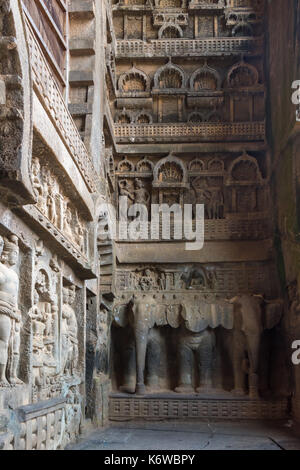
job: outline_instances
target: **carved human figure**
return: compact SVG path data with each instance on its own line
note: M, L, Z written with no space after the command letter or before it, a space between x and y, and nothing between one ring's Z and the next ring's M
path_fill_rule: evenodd
M186 266L183 271L180 275L180 280L186 289L191 289L195 288L199 289L207 287L208 282L207 281L207 275L204 270L200 267L195 266L189 267L191 266Z
M85 229L83 224L80 219L78 212L77 210L75 213L75 228L77 243L79 247L81 252L84 253L85 251Z
M52 337L53 331L53 320L54 316L57 312L57 307L53 304L47 304L47 307L44 312L44 319L43 317L45 324L45 337Z
M45 325L43 319L43 314L39 306L39 295L36 289L34 295L34 304L32 308L29 312L29 315L31 319L32 331L33 362L34 372L33 371L35 385L41 387L42 383L41 371L43 366L43 359L44 339Z
M135 281L135 289L145 291L157 290L160 286L160 273L156 270L154 270L149 268L141 267L143 268L138 268L135 273L133 273Z
M220 219L223 215L224 201L224 197L222 191L218 189L214 189L210 191L211 195L210 199L209 200L207 210L209 218L210 219Z
M149 192L145 189L143 182L141 179L136 179L135 184L136 189L134 191L135 198L134 202L138 204L142 204L148 207L150 200L150 196Z
M124 179L124 180L119 181L119 196L122 197L126 197L127 199L127 208L129 209L135 201L134 189L133 188L128 181ZM125 212L125 208L121 207L120 205L120 210L119 217L123 219L127 219L127 212Z
M103 304L101 304L99 313L96 319L96 334L95 357L95 368L98 375L102 373L107 374L108 372L108 331L109 327L108 322L108 312Z
M18 306L19 279L17 274L14 269L18 261L19 252L18 243L18 238L15 236L10 236L4 240L4 245L0 263L0 386L8 386L9 383L13 385L22 384L22 381L17 377L19 364L20 346L21 315ZM7 366L10 362L10 367Z
M56 227L58 223L58 217L56 205L56 194L57 194L55 182L53 178L49 178L49 185L47 197L47 202L49 219Z
M63 229L65 235L72 239L73 237L72 228L72 224L73 216L71 208L68 201L66 200L64 204L64 210Z
M205 214L208 215L208 208L209 200L210 202L212 196L211 192L208 188L207 182L205 179L202 183L201 187L200 187L196 184L196 180L191 182L192 189L194 192L195 198L194 200L195 204L199 204L199 205L203 204L205 209Z
M43 204L43 189L40 178L40 163L38 158L33 158L32 165L32 179L34 192L37 198L37 206L41 208Z
M78 326L75 312L72 306L75 301L76 289L75 286L63 287L63 297L62 320L62 369L63 373L70 375L75 375L78 362Z
M40 208L44 215L48 218L49 218L49 209L47 205L48 201L48 194L50 183L49 185L50 177L50 172L48 168L46 167L42 167L41 176L42 193L42 197L40 199Z

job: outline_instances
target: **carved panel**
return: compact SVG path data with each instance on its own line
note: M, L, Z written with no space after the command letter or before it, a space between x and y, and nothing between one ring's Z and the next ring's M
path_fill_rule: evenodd
M73 243L78 248L80 252L86 256L88 252L88 238L87 223L83 218L73 203L66 194L61 181L47 163L41 164L39 157L34 157L32 161L32 174L33 186L37 201L37 207L43 215Z

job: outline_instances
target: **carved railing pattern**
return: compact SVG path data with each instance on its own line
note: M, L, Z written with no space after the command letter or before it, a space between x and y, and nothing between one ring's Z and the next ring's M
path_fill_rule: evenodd
M189 3L189 8L197 7L206 8L216 9L220 9L224 8L225 4L225 1L223 0L191 0L190 5Z
M261 218L247 219L223 219L205 220L205 240L249 240L263 240L272 236L272 228L270 220L267 213L262 213ZM170 224L170 237L169 241L174 241L174 223L171 219ZM159 241L165 240L162 235L162 223L160 219L159 228ZM136 243L136 240L130 240L130 234L128 229L127 237L128 236L127 242ZM151 234L151 224L149 221L148 226L148 234ZM194 233L196 229L196 224L194 220L192 226ZM182 240L185 240L184 235Z
M198 39L193 40L187 39L153 40L148 43L140 40L117 40L117 57L165 56L176 55L182 56L186 54L193 55L210 55L216 53L239 53L243 52L248 53L253 51L259 53L263 51L263 38L220 38Z
M249 8L255 10L259 10L263 8L264 4L264 0L228 0L226 5L227 7L236 8Z
M200 5L198 6L209 7L218 7L222 8L226 6L226 7L237 8L250 8L254 10L263 8L263 0L227 0L227 2L224 0L191 0L191 2L189 6Z
M36 91L46 108L55 126L67 147L71 155L79 169L85 181L91 192L97 191L98 181L97 174L94 168L92 161L79 133L51 71L46 59L29 26L27 24L28 39L30 55L34 86Z
M143 125L117 124L114 125L115 133L115 138L144 138L191 137L195 137L211 139L220 139L225 138L233 141L237 137L247 137L258 140L264 140L265 136L265 122L240 122L238 123L211 123L189 124L184 123L164 124L147 124Z

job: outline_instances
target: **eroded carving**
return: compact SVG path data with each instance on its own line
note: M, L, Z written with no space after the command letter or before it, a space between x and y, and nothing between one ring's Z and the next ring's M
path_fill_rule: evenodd
M0 387L6 387L10 385L19 385L23 383L18 377L18 370L20 354L20 341L21 325L22 319L18 304L19 286L19 278L15 268L18 262L19 252L18 239L15 235L4 239L4 244L0 264Z
M74 309L74 305L76 294L76 290L75 286L65 286L63 289L63 298L62 321L62 370L64 374L71 375L76 375L77 370L79 353L78 348L78 327L76 315Z

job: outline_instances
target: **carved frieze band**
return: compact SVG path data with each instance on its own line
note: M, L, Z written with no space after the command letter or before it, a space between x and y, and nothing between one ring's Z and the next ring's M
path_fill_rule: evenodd
M223 139L232 141L241 139L257 140L264 141L265 137L265 122L245 122L243 123L204 123L195 125L182 123L166 124L156 124L136 125L114 124L115 134L117 140L133 138L141 139L162 138L194 138L198 140L218 140Z
M168 56L182 56L188 54L192 56L205 56L229 54L254 53L261 54L263 50L263 38L208 38L206 39L181 39L159 40L153 40L149 42L145 42L137 40L121 40L117 41L117 58L139 57L152 56L164 57Z
M129 270L121 269L116 271L116 290L126 292L178 292L192 294L211 294L215 295L225 293L250 292L257 293L262 287L267 295L271 295L272 287L272 282L271 269L266 265L261 264L251 265L247 265L223 267L219 266L187 266L183 268L165 268L137 267L136 270Z

